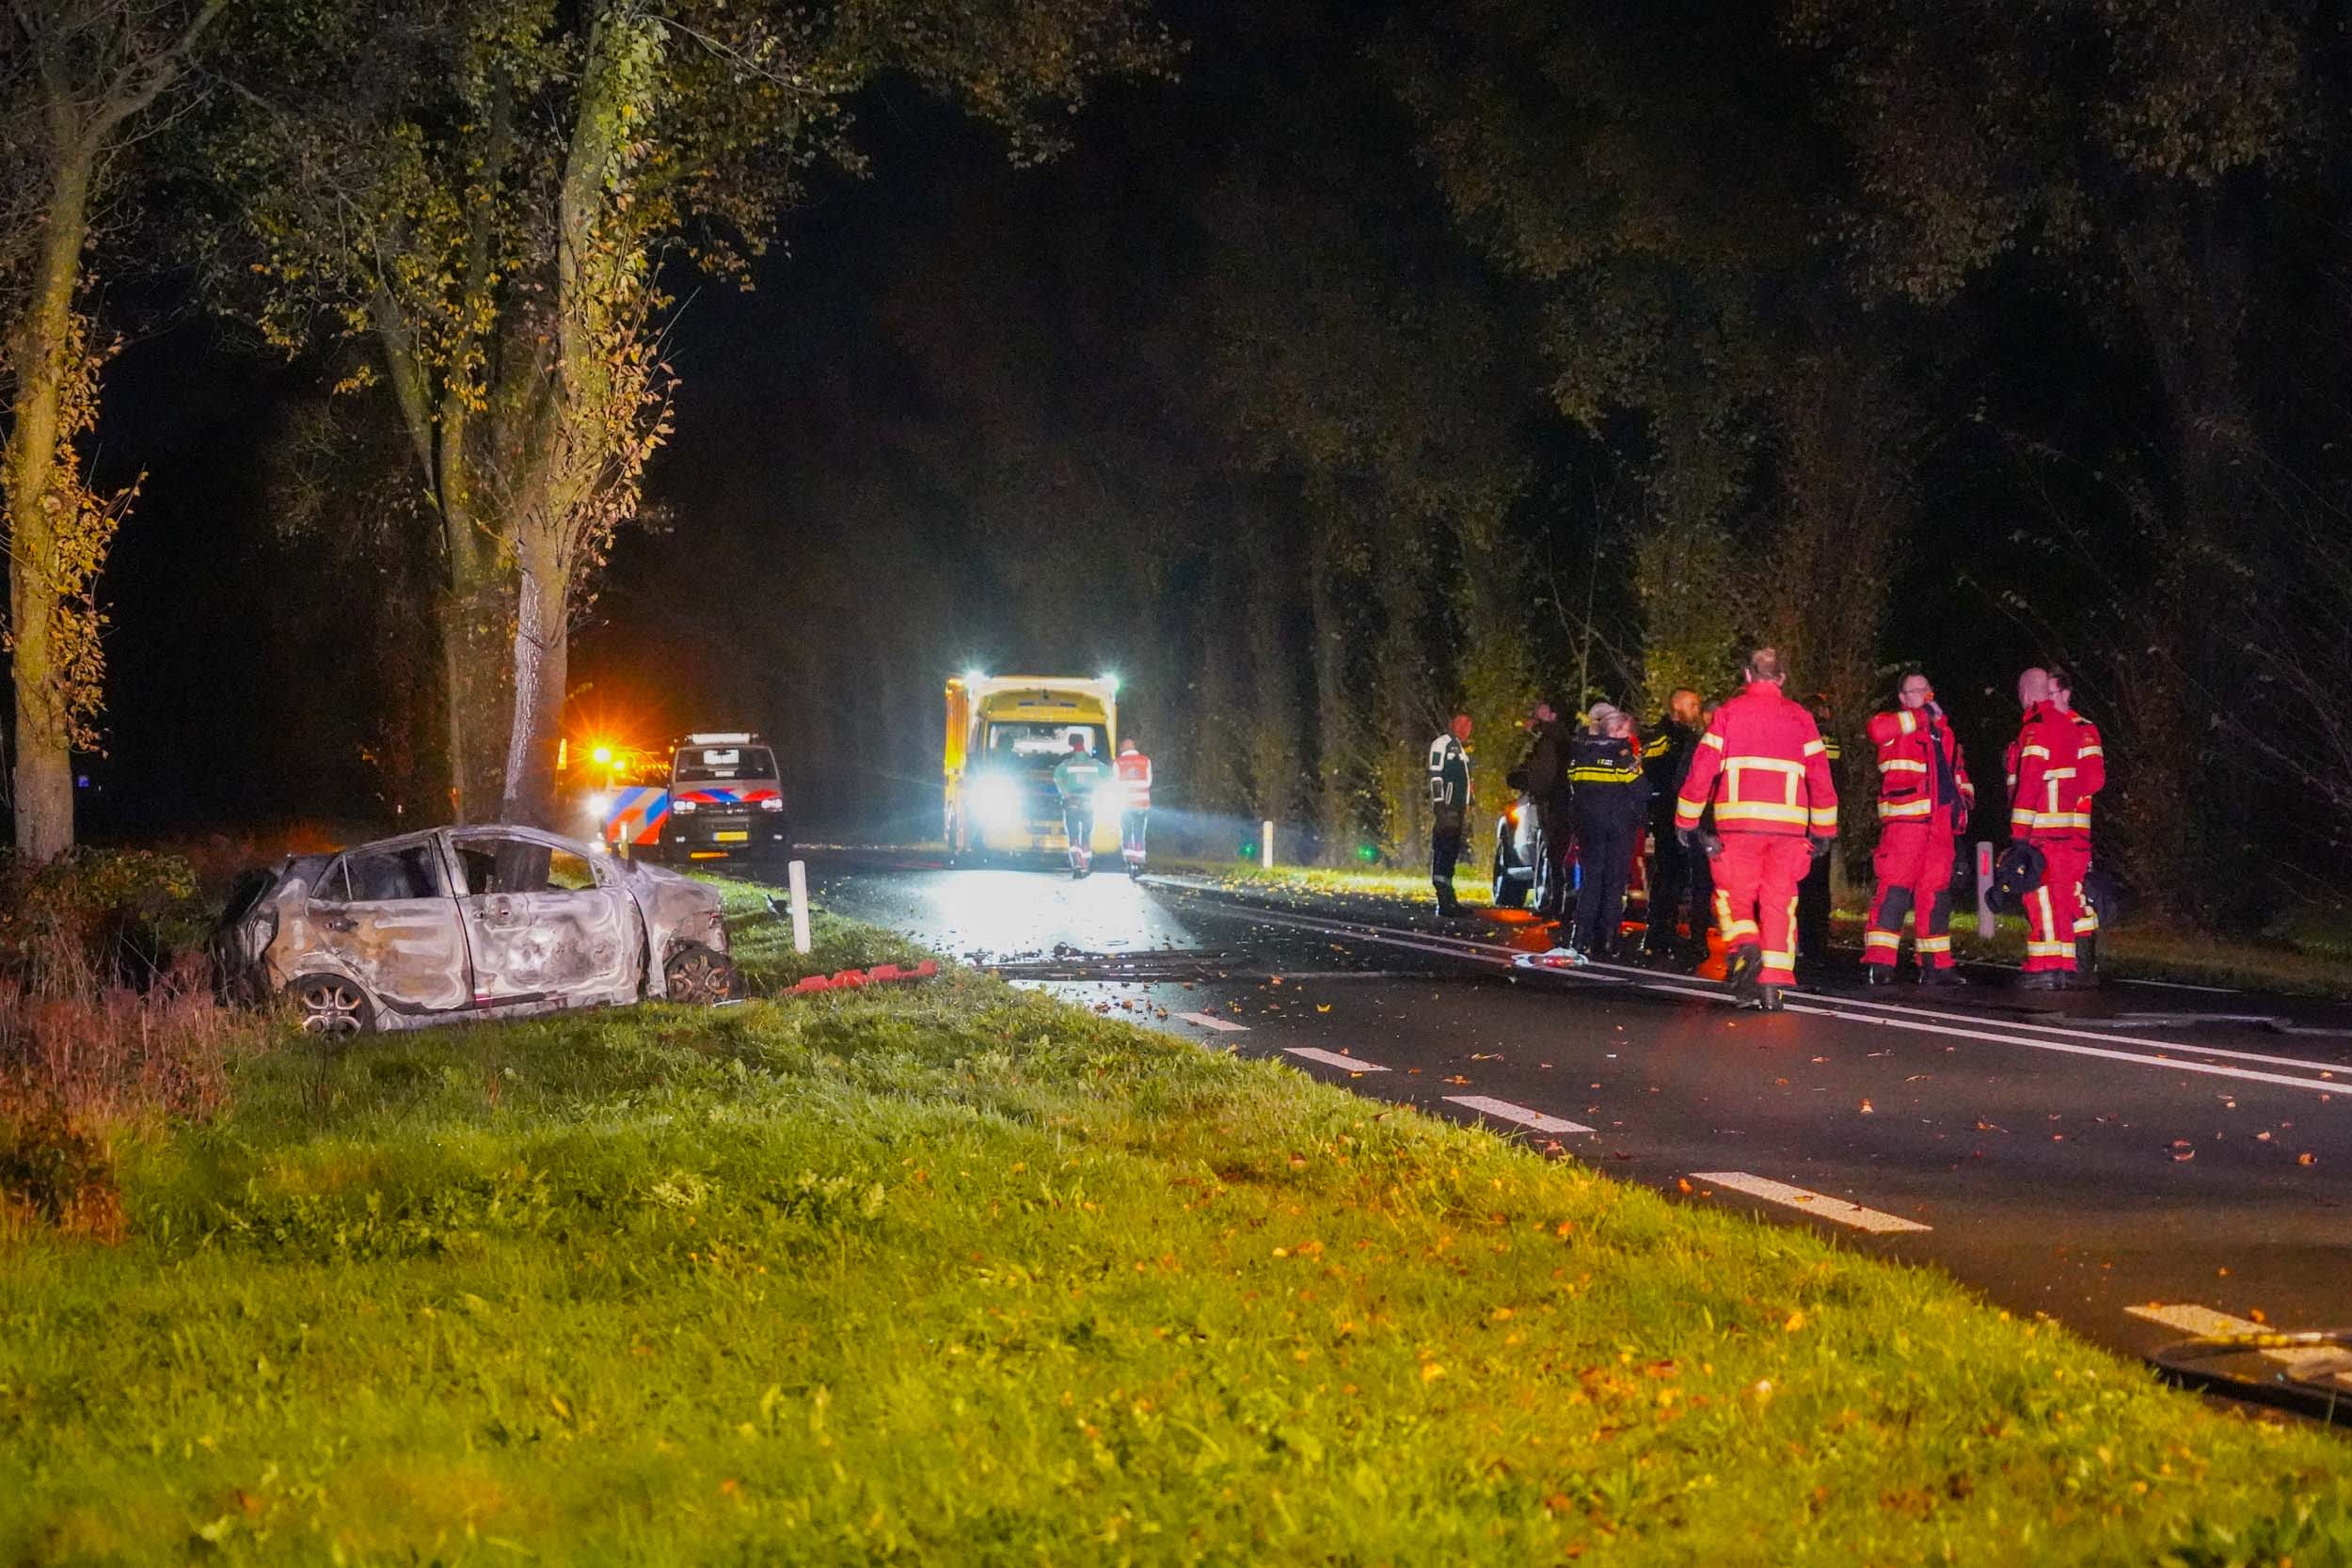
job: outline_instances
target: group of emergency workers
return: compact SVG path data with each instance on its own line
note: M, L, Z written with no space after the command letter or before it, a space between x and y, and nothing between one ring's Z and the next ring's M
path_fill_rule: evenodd
M1707 960L1709 926L1722 937L1728 982L1751 1005L1778 1011L1802 953L1814 963L1827 955L1829 851L1837 835L1836 742L1825 734L1827 708L1792 700L1781 654L1763 646L1747 657L1740 690L1716 705L1677 689L1645 744L1629 714L1601 702L1572 733L1550 703L1537 703L1525 721L1529 751L1508 778L1529 820L1536 912L1568 926L1565 962L1616 957L1630 874L1650 838L1645 958ZM1898 682L1894 706L1870 718L1865 732L1877 755L1879 837L1861 971L1866 985L1894 980L1907 918L1921 985L1959 985L1948 926L1959 852L1976 800L1962 747L1927 677L1914 671ZM2028 932L2023 987L2053 990L2095 983L2097 914L2085 891L2091 873L2091 802L2106 781L2098 728L2073 709L2072 679L2061 670L2035 667L2019 677L2023 727L2007 752L2011 851L2024 883ZM1470 804L1470 718L1458 715L1427 752L1433 817L1432 878L1441 914L1459 913L1453 886Z
M1099 794L1107 780L1115 778L1120 809L1122 860L1131 878L1140 877L1145 863L1149 815L1152 808L1152 765L1133 737L1120 740L1115 763L1105 764L1092 753L1086 732L1072 732L1068 755L1054 768L1053 781L1061 800L1070 864L1073 879L1081 879L1090 875L1095 817Z

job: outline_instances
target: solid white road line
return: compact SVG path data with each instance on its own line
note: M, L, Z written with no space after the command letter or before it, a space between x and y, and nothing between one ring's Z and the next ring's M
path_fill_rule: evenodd
M1545 1132L1592 1132L1590 1127L1486 1096L1444 1096L1447 1102L1459 1105L1490 1117Z
M1787 1010L1909 1030L1914 1032L2108 1059L2163 1070L2203 1074L2331 1094L2352 1090L2352 1077L2303 1078L2181 1059L2177 1053L2265 1062L2317 1073L2352 1073L2342 1064L2195 1046L2177 1040L2142 1039L2017 1021L1985 1019L1893 1004L1818 999L1800 992L1786 1004ZM1253 908L1252 914L1269 921L1515 969L1518 973L1556 974L1566 978L1622 985L1724 1005L1736 1002L1727 991L1656 977L1651 972L1599 961L1564 969L1517 965L1517 956L1487 944L1445 937L1394 936L1383 928ZM2163 1055L2070 1042L2068 1036L2122 1045L2143 1045Z
M2190 1338L2218 1338L2271 1335L2279 1332L2261 1323L2225 1314L2195 1304L2153 1304L2126 1307L2127 1314L2173 1329ZM2352 1366L2352 1354L2336 1346L2278 1346L2262 1348L2262 1356L2305 1374L2331 1374L2344 1379Z
M1202 1027L1223 1032L1248 1032L1248 1026L1237 1023L1210 1013L1197 1011L1175 1014L1178 1018Z
M1391 1070L1385 1067L1347 1055L1316 1048L1294 1047L1285 1049L1285 1053L1356 1072L1385 1072Z
M1799 1210L1820 1218L1874 1233L1926 1232L1932 1227L1863 1207L1848 1200L1817 1193L1740 1171L1692 1173L1691 1180L1718 1186Z

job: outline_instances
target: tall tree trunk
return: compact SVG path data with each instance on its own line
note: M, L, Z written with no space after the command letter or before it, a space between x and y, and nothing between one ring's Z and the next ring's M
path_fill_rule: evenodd
M43 863L72 849L74 834L69 705L53 638L58 579L56 483L64 390L75 345L72 321L99 145L93 137L58 135L55 144L56 163L47 198L47 230L12 354L19 377L5 466L9 547L9 593L16 755L13 776L16 847L23 858Z
M567 688L568 570L556 528L542 517L525 520L517 542L516 610L513 643L514 705L501 813L501 821L549 826L553 816L555 740Z

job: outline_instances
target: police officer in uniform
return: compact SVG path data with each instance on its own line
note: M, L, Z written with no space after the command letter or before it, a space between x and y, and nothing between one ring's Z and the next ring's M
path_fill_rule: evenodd
M1463 846L1471 785L1466 747L1472 732L1472 721L1469 715L1456 713L1447 731L1431 742L1426 754L1427 784L1432 814L1432 845L1431 874L1439 915L1451 918L1462 912L1453 883Z
M1607 704L1596 704L1590 713L1591 728L1572 742L1570 775L1581 868L1571 947L1586 958L1615 958L1630 869L1648 808L1649 784L1632 736L1631 717Z

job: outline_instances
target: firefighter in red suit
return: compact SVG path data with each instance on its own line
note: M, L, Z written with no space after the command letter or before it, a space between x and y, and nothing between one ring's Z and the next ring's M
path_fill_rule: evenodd
M1825 854L1837 831L1835 784L1816 721L1806 708L1784 695L1786 673L1777 650L1759 647L1747 659L1744 691L1723 704L1701 738L1676 806L1677 833L1687 845L1697 840L1701 816L1712 799L1721 848L1711 846L1716 918L1729 954L1728 977L1735 990L1766 1011L1779 1010L1784 989L1794 984L1794 924L1799 885L1814 856Z
M1964 832L1975 797L1961 748L1925 674L1911 673L1899 684L1897 709L1873 716L1866 731L1877 752L1881 836L1872 860L1878 886L1866 930L1864 976L1869 984L1883 984L1895 978L1904 916L1911 915L1921 984L1962 984L1953 965L1949 923L1956 839Z
M2021 674L2018 690L2026 720L2007 756L2013 838L2032 844L2045 859L2044 879L2026 899L2028 928L2023 988L2040 990L2069 989L2079 970L2083 945L2095 941L2097 919L2083 895L2083 882L2091 863L2091 800L2106 784L2105 752L2097 727L2072 710L2071 678L2064 671L2034 669Z
M1120 740L1114 768L1121 788L1120 816L1122 856L1131 878L1141 876L1145 863L1148 821L1152 807L1152 764L1132 737Z

